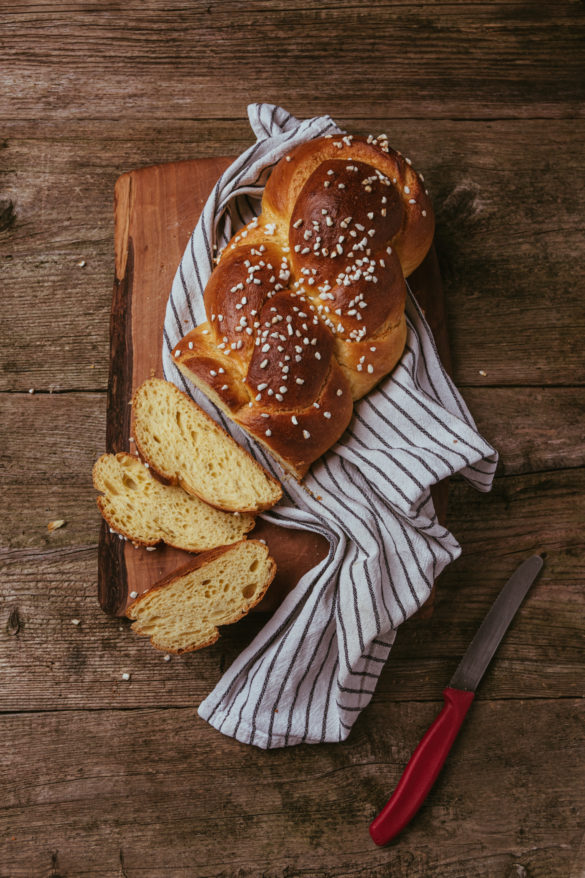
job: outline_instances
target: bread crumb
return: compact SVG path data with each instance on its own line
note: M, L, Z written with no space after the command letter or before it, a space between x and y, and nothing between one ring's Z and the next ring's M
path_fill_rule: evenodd
M82 259L77 262L77 266L82 268L86 266L86 261L83 259Z
M81 624L81 620L75 618L71 620L71 622L73 625L78 626Z
M66 524L66 520L53 520L48 523L47 528L48 531L51 532L62 527Z
M164 661L170 661L171 657L170 654L166 654L164 657Z
M479 374L484 377L486 377L487 376L487 372L483 370L479 370Z
M127 614L134 622L132 628L137 634L150 637L151 641L164 655L189 651L209 645L218 639L219 632L215 623L228 624L246 614L262 597L275 573L275 565L266 548L253 540L244 540L225 548L223 552L203 563L201 567L169 579L128 607ZM224 592L219 585L228 585Z
M130 598L135 599L138 595L139 594L135 591L131 591L133 592L130 592Z
M125 673L122 673L121 678L123 681L128 681L131 679L131 675L127 672L123 672Z
M34 388L30 388L28 391L29 394L34 394L35 392Z

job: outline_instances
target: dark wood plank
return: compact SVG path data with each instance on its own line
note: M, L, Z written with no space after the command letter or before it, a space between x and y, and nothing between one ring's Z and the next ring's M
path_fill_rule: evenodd
M34 5L3 8L4 59L11 71L11 88L5 91L0 113L44 120L58 112L61 118L184 118L192 116L194 106L202 118L235 118L250 99L253 75L253 95L285 104L295 113L308 117L318 112L345 113L349 101L359 101L358 115L378 117L472 118L531 117L565 118L583 113L584 97L581 63L585 18L582 6L573 2L493 3L376 4L374 15L370 4L261 3L245 4L176 3L168 9L155 0L132 5L131 27L117 14L118 6L110 0L93 9L78 9L61 0L49 9Z
M513 474L535 472L553 469L585 466L585 394L582 387L572 388L559 387L555 388L488 388L464 387L463 394L480 430L500 452L499 473Z
M0 446L0 469L6 513L0 518L0 545L11 548L35 548L95 546L100 522L91 481L91 467L105 447L106 394L67 394L0 394L0 420L2 435ZM515 388L465 388L464 395L480 428L501 454L500 473L515 474L585 466L585 416L582 388ZM52 533L47 530L48 522L61 519L67 522L63 528Z
M367 826L395 784L415 742L439 709L439 702L375 705L345 744L299 747L266 753L222 737L197 721L191 709L112 711L8 715L0 718L0 741L12 759L0 768L4 794L0 819L3 840L2 873L14 878L48 875L112 876L230 878L353 878L358 875L374 878L470 878L523 877L564 878L581 876L585 771L583 759L585 707L581 698L553 701L506 701L474 705L439 780L416 820L396 844L380 849L370 841Z
M0 471L4 487L22 494L14 493L9 512L17 518L3 517L0 521L0 533L5 545L45 545L35 541L29 528L30 543L16 525L30 515L35 522L44 520L44 511L38 517L34 507L44 491L47 509L59 510L51 498L63 497L69 507L87 515L95 497L91 484L91 467L106 446L106 393L12 394L0 394L0 421L2 432L0 447ZM500 451L502 463L498 473L516 474L585 466L585 411L582 388L486 388L464 388L463 395L483 434ZM89 528L78 533L80 543L95 542L94 521Z
M422 5L395 0L358 4L353 0L283 0L146 2L85 4L4 3L0 16L2 37L0 247L4 320L0 343L0 417L0 477L5 508L0 525L3 571L0 581L0 708L18 712L0 716L2 876L205 876L209 878L402 878L582 878L585 861L583 814L583 469L583 454L583 216L585 212L582 54L585 8L575 1L441 0ZM482 430L503 452L494 494L480 497L460 482L452 487L449 525L463 546L463 556L443 574L433 620L414 619L402 627L374 699L345 745L262 753L225 739L197 719L193 709L262 621L250 618L229 630L212 650L168 663L99 610L95 602L97 512L88 472L104 444L113 230L111 194L116 177L134 166L240 153L252 140L244 109L254 99L274 100L301 117L326 112L355 133L386 130L392 143L412 158L430 184L438 216L438 238L456 377ZM497 653L443 776L417 820L392 848L378 852L367 837L367 823L392 789L411 750L439 707L438 695L504 578L521 557L543 546L549 551L545 572ZM66 527L49 534L46 522L66 518Z
M580 157L585 147L585 123L575 120L480 123L439 121L353 120L345 115L338 120L350 130L365 132L386 129L393 143L411 157L429 182L438 216L437 239L445 290L455 378L459 385L571 385L585 382L585 363L573 334L582 324L582 299L577 279L585 270L582 247L585 192ZM40 128L30 123L5 123L6 148L0 152L5 172L6 227L0 239L0 254L5 286L3 302L10 332L0 334L0 389L11 391L105 389L109 359L109 318L114 261L111 195L117 176L134 165L240 152L253 141L241 106L237 120L120 123L72 120L65 132L54 122ZM30 321L30 313L43 314L43 320Z
M448 525L463 547L463 555L440 576L432 619L413 619L400 628L397 641L377 688L375 700L389 704L413 698L434 699L452 675L458 661L505 580L522 558L540 550L548 553L545 570L501 646L478 695L479 699L580 697L583 688L585 623L584 560L580 550L585 509L585 469L497 478L492 495L479 495L462 481L452 480ZM84 546L78 534L69 546L68 526L49 535L42 523L44 546L3 551L0 555L0 580L4 597L0 617L0 710L39 709L194 705L205 697L237 654L248 644L265 620L259 615L223 629L220 641L213 647L166 662L144 639L133 636L127 622L103 616L96 602L97 555L95 543ZM129 684L121 680L122 672L132 673Z

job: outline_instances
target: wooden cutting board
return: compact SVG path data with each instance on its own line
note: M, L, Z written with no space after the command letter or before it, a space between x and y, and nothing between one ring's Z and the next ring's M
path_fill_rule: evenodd
M115 185L115 275L110 327L111 354L107 412L106 450L111 453L136 450L132 442L132 417L131 400L134 389L152 375L162 377L162 329L166 304L174 275L188 240L213 185L233 159L220 157L165 164L132 171L121 176ZM100 605L108 614L123 615L133 592L140 594L164 576L191 561L193 555L165 546L149 551L122 540L102 522L98 553L98 588ZM265 539L277 564L278 573L266 597L257 609L271 613L302 575L326 555L328 546L324 538L301 531L281 528L259 520L252 535ZM444 365L450 369L444 302L436 254L434 247L409 282L431 325ZM446 513L447 485L445 481L433 492L439 520L443 522ZM428 614L431 604L430 600L425 607Z

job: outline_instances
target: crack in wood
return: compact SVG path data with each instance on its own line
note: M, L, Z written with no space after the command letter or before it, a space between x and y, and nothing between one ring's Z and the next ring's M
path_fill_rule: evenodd
M15 607L11 610L6 627L7 633L13 636L17 636L22 626L22 624L17 607Z
M65 878L65 876L62 876L58 867L58 850L54 850L51 855L51 872L49 878Z
M11 199L0 199L0 232L9 230L16 222L16 215L14 203Z
M121 878L128 878L128 874L125 868L123 848L121 846L119 850L120 873Z

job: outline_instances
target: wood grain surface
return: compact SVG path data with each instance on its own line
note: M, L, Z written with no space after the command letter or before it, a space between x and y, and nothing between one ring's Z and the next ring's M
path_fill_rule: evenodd
M583 336L585 83L582 73L585 32L585 6L576 0L436 0L432 3L283 0L205 0L41 3L23 0L0 9L0 285L3 305L0 338L0 475L4 507L0 522L0 878L472 878L583 878L585 870L585 723L583 714L585 622L585 417ZM196 708L263 621L250 616L207 650L166 661L127 629L127 622L103 614L96 601L98 516L90 469L105 446L114 238L111 193L119 176L138 167L241 153L253 140L244 109L253 100L276 101L301 118L329 112L340 125L355 133L385 133L424 173L433 197L454 377L484 434L502 453L493 493L480 496L458 479L451 482L448 525L463 547L462 555L440 578L433 615L403 625L374 697L345 744L262 752L224 738L196 717ZM546 567L489 668L455 749L422 812L395 844L377 850L367 835L368 822L392 790L414 745L442 704L441 691L506 577L523 556L546 550ZM46 525L56 519L67 523L51 532Z

